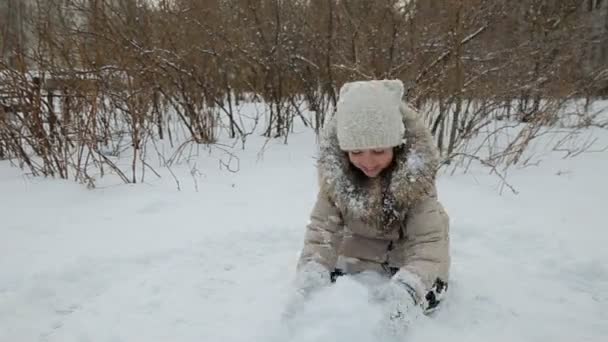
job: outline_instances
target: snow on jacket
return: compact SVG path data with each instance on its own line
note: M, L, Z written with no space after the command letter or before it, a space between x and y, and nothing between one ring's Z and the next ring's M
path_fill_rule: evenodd
M435 308L447 287L450 265L449 242L449 217L437 197L435 177L438 166L438 153L429 130L423 124L416 111L404 103L400 107L405 127L404 144L395 149L393 164L380 176L373 179L367 178L352 166L346 153L339 148L336 131L335 118L328 122L321 140L318 163L319 193L308 224L298 266L299 271L309 262L316 262L331 272L337 270L349 274L372 270L396 277L411 288L417 302L426 309Z

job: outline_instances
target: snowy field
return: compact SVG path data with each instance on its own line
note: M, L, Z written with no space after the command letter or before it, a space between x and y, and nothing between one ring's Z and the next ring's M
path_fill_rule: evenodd
M316 196L314 134L303 130L291 136L289 145L271 141L260 154L264 140L251 138L245 151L236 150L240 162L237 174L220 169L218 160L227 158L218 151L198 157L194 176L188 167L174 167L182 191L168 173L158 180L150 173L145 184L123 185L113 177L102 181L96 191L68 181L26 177L6 161L0 161L0 341L101 341L105 342L136 341L374 341L381 310L368 302L366 287L345 277L310 302L296 328L288 332L279 320L289 289L308 217ZM608 152L584 154L575 159L562 160L559 153L543 155L541 165L510 171L509 180L520 193L498 192L498 178L479 168L467 174L441 175L438 185L441 199L451 217L452 267L449 297L436 315L421 320L402 340L423 342L434 341L608 341L608 226L606 221L608 206ZM599 131L598 147L608 145L608 134Z

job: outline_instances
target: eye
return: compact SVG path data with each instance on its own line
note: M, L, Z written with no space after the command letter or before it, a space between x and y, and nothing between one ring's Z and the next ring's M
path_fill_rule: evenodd
M350 151L350 154L353 155L359 155L363 152L359 150L353 150L355 151Z
M387 150L373 150L373 152L372 150L373 154L377 155L381 155L387 152L385 151Z

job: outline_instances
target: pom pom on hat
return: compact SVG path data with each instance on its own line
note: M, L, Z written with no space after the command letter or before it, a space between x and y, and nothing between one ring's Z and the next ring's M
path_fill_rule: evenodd
M398 146L403 142L404 127L400 107L404 90L403 83L399 80L374 80L372 81L360 81L345 83L340 90L339 101L337 105L337 133L340 149L345 151L386 148Z

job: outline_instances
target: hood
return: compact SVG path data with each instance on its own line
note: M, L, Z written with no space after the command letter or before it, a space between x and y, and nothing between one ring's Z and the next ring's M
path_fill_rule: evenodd
M393 164L379 176L373 179L365 177L349 163L347 154L339 148L335 116L327 123L320 141L318 162L319 186L335 203L343 214L348 213L358 219L387 228L394 219L402 219L411 205L421 198L435 194L435 178L439 163L439 155L430 132L419 117L417 112L405 103L401 104L400 108L405 128L402 145L395 149Z

